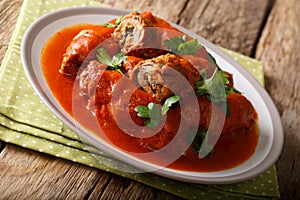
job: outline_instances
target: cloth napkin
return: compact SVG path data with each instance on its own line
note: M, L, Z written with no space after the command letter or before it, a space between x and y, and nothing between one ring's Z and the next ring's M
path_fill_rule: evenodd
M173 180L155 175L150 173L128 173L121 169L128 166L110 157L103 152L95 151L95 153L90 153L81 142L77 134L73 132L52 114L39 98L29 83L23 70L20 55L20 45L24 34L29 25L43 15L49 12L63 8L79 6L104 6L94 1L80 0L24 0L18 20L12 38L0 69L0 140L34 150L80 163L126 177L184 198L191 199L277 199L279 196L278 184L275 166L272 166L269 170L255 178L247 181L236 184L222 185L214 185L194 184ZM242 55L223 49L230 55L245 67L263 84L263 70L262 63L258 61Z

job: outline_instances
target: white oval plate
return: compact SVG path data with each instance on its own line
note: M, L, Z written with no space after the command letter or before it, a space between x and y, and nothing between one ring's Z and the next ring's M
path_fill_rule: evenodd
M254 155L248 160L242 164L234 168L216 172L189 172L159 167L131 156L120 150L115 148L89 131L81 127L76 126L76 122L70 117L60 105L52 94L43 76L40 64L40 57L42 49L47 40L55 33L65 27L81 23L90 23L99 24L128 13L129 11L108 8L86 7L80 7L61 10L51 13L40 18L32 24L25 34L22 42L21 51L23 66L30 81L35 90L44 102L59 119L76 132L85 140L96 147L106 152L117 159L143 170L150 171L156 174L170 178L190 182L212 184L221 184L239 182L255 177L270 168L273 163L277 160L281 152L283 144L283 134L281 122L277 109L269 96L265 90L259 83L247 70L217 47L198 35L176 25L172 24L182 31L195 38L198 38L199 43L207 48L222 69L233 74L235 85L251 102L257 111L259 117L258 124L260 130L259 141Z

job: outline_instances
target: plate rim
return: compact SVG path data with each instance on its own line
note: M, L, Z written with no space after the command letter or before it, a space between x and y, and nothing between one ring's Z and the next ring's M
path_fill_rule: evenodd
M186 175L181 175L175 174L164 168L159 169L151 172L152 173L166 177L188 182L211 184L222 184L235 183L255 177L270 168L277 160L282 150L284 141L283 140L283 130L280 117L277 108L269 95L261 85L247 70L231 57L223 51L213 44L195 33L194 33L187 29L173 23L170 23L174 26L183 30L194 37L201 37L201 44L213 51L227 61L233 66L241 66L237 69L254 87L264 101L267 108L270 114L274 129L273 136L273 142L270 150L266 158L256 166L245 172L236 175L223 177L205 177L199 181L199 177L186 177ZM34 39L31 34L38 31L33 28L38 27L39 24L48 20L51 21L55 18L66 17L68 13L71 15L77 15L81 13L86 14L87 11L98 12L100 11L114 15L122 15L131 12L130 10L100 7L74 7L72 8L67 8L52 12L41 17L30 25L23 38L21 46L21 58L23 67L28 78L35 91L47 106L56 116L70 127L73 127L73 122L65 118L63 113L55 108L51 107L53 106L48 96L43 93L41 89L36 85L34 76L30 70L28 58L32 51L26 51L28 46ZM77 132L82 139L87 139L85 133ZM128 163L123 159L120 161ZM248 171L252 171L251 175ZM89 141L89 143L95 143L93 142ZM280 123L273 123L278 122Z

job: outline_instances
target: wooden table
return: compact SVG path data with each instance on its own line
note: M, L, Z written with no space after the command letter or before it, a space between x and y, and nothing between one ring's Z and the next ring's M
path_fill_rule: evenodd
M127 0L99 0L115 8L124 8L142 11L149 10L166 19L179 24L197 33L216 44L263 61L265 74L266 88L273 99L280 113L285 133L285 145L281 156L276 164L281 195L281 199L300 199L300 88L300 0L294 0L201 0L141 0L137 1ZM107 199L177 199L177 197L131 180L92 168L8 144L0 141L0 196L10 197L14 199L94 199L98 198ZM0 63L6 51L20 10L22 0L0 0Z

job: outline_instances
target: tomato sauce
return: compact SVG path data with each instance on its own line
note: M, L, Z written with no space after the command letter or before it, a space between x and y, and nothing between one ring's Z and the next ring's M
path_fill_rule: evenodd
M102 128L106 135L103 135L100 130L96 118L90 111L86 109L87 101L84 97L78 95L73 90L75 79L60 73L59 72L65 51L68 46L74 37L82 30L94 26L87 24L82 24L65 28L53 35L44 46L41 58L42 71L49 87L55 97L64 109L82 125L90 130L103 139L119 148L129 152L146 152L145 149L141 148L136 139L121 131L117 126L115 127L108 126ZM200 159L191 147L187 151L187 152L175 161L168 165L169 168L188 171L209 172L228 169L236 166L246 161L255 151L256 146L258 142L258 131L257 127L255 124L248 130L242 133L234 134L222 134L214 148L214 153L207 157ZM148 161L151 162L159 163L159 160L164 158L154 158ZM74 116L74 108L80 109L80 115ZM174 121L174 126L181 122L177 121Z

